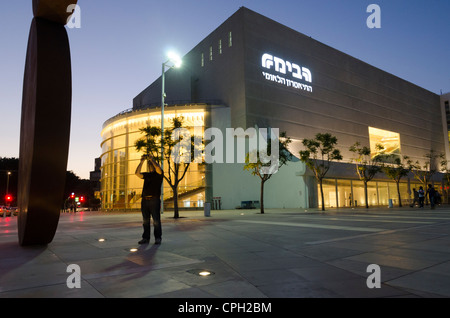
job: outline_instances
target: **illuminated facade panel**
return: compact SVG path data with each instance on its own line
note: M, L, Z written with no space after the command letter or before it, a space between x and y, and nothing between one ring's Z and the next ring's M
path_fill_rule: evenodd
M112 118L106 122L101 134L102 138L101 173L101 192L102 208L109 210L119 209L123 210L140 209L143 180L134 175L140 160L142 153L137 152L134 145L137 140L144 136L139 129L148 125L152 126L161 127L161 115L159 109L150 109L125 113ZM206 182L205 177L205 165L191 162L187 173L178 187L179 207L202 207L204 203ZM175 110L168 107L165 112L165 128L170 127L170 120L176 116L182 116L184 120L184 126L192 131L196 127L203 132L205 113L204 109L192 107L184 110ZM173 205L173 191L169 184L164 180L164 192L165 206L169 207ZM164 169L167 175L168 166L166 162Z
M332 179L328 178L323 180L324 200L326 208L337 208L335 207L346 208L365 207L366 202L365 197L363 181L358 180L338 179ZM396 183L392 181L382 180L368 182L368 200L369 206L388 206L391 198L393 205L398 206L398 197ZM399 188L403 207L411 204L413 196L412 191L414 189L418 190L421 185L420 183L413 181L411 182L401 182ZM321 208L322 203L320 199L317 206ZM438 191L443 191L439 187ZM318 193L321 190L317 189Z
M372 159L382 153L390 155L401 155L400 137L399 133L389 131L372 127L369 127L369 134L371 155Z

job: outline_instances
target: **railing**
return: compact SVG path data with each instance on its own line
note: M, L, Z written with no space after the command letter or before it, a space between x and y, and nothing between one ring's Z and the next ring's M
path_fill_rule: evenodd
M196 101L188 100L174 100L166 101L166 106L170 107L177 106L188 106L209 105L223 105L223 103L221 100L211 99L204 99ZM151 103L131 108L134 110L139 110L151 108L160 108L161 106L161 102L159 101L160 102Z
M218 100L202 100L196 103L189 100L177 100L173 101L169 101L166 105L168 107L182 106L193 107L197 107L202 105L206 106L207 105L223 105L222 101ZM110 123L120 116L147 109L157 109L161 107L161 102L156 102L158 103L153 103L142 105L138 107L129 108L117 114L110 118L103 124L103 128L107 127Z
M178 198L180 198L195 194L196 193L205 189L206 185L205 179L203 179L198 181L182 187L179 186L178 191ZM172 189L171 191L166 194L165 192L165 197L164 201L172 201L174 196Z

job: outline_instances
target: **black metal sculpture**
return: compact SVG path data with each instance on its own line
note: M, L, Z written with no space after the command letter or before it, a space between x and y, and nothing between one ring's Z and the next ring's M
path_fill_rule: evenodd
M33 18L29 36L24 77L21 126L18 198L18 232L20 245L41 245L50 243L54 237L58 224L65 183L70 135L72 89L70 48L65 24L72 13L67 10L69 5L76 4L78 0L33 0Z

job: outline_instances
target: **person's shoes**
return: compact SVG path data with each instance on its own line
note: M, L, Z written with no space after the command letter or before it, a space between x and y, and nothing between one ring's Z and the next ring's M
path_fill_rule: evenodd
M137 243L139 244L148 244L149 243L149 239L144 239L144 238Z
M161 244L162 239L160 238L156 238L155 240L155 244L159 245L160 244Z

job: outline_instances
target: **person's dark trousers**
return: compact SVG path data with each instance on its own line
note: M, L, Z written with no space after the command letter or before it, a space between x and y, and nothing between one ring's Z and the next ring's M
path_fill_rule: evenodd
M433 195L431 198L430 196L430 203L431 209L434 209L435 207L435 199Z
M419 199L420 208L423 208L424 206L424 199L425 198L421 197Z
M154 232L155 239L160 239L162 235L161 221L160 210L160 206L161 202L159 198L154 198L150 199L142 199L141 205L141 209L143 218L143 227L144 231L142 237L149 240L151 232L150 225L150 218L153 218Z

